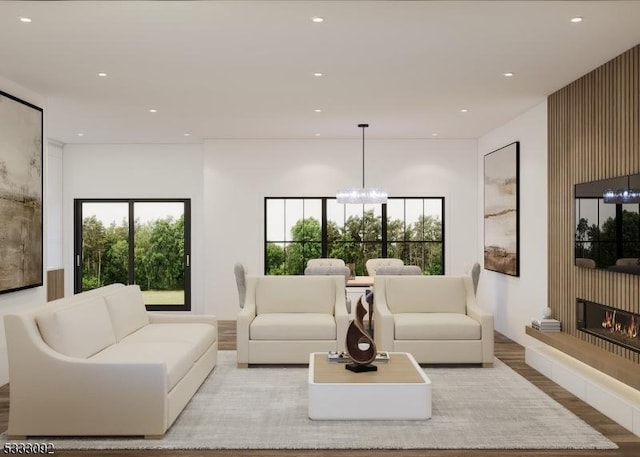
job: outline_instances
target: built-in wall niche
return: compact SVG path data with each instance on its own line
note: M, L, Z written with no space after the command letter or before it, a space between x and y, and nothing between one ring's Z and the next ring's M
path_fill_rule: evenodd
M575 184L575 263L577 267L604 269L611 271L640 275L640 205L637 198L625 203L621 198L609 203L603 194L608 190L619 195L624 189L640 190L640 174L633 174L602 180Z
M576 299L577 325L577 329L581 331L595 335L601 338L640 353L640 315L582 299Z

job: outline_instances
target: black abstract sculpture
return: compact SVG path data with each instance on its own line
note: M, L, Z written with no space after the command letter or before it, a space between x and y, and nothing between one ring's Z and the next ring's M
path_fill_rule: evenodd
M360 372L377 371L377 366L370 364L375 360L377 352L375 344L372 338L366 330L363 323L363 319L367 312L362 302L362 296L358 301L356 308L356 314L355 318L350 324L347 331L346 342L346 346L347 352L352 362L347 364L345 368L354 372Z

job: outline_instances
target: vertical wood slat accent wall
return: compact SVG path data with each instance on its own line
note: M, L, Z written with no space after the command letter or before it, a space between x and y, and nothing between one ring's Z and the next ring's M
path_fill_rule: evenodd
M64 269L58 269L56 270L51 270L47 271L47 301L50 301L64 297Z
M548 100L548 215L549 221L548 244L548 285L549 305L562 324L563 331L629 360L640 362L639 354L576 329L575 301L578 297L640 314L640 276L575 267L574 262L574 233L575 217L574 184L640 172L640 44L551 95Z

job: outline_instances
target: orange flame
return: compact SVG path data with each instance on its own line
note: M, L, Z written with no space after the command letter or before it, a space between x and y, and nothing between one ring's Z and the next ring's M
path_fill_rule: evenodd
M640 325L637 320L635 316L631 316L631 323L627 326L623 327L622 323L616 322L616 311L611 312L609 311L605 311L605 317L601 324L602 327L622 334L631 338L636 338L640 329Z
M638 325L635 316L632 316L630 325L627 329L627 333L629 337L633 338L637 337L638 333Z

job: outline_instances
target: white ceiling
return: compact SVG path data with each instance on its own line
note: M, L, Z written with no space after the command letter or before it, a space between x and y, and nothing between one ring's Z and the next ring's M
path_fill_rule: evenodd
M517 116L567 84L640 42L640 2L632 1L488 1L140 1L38 2L4 1L0 3L0 75L46 97L47 136L68 143L144 142L153 143L196 142L206 138L360 138L358 123L368 122L367 138L434 138L476 138ZM318 25L310 19L319 15L326 20ZM570 23L573 16L585 17L582 23ZM21 16L31 17L32 23L19 22ZM504 78L503 72L515 72L514 78ZM326 75L319 78L312 75L319 70Z

